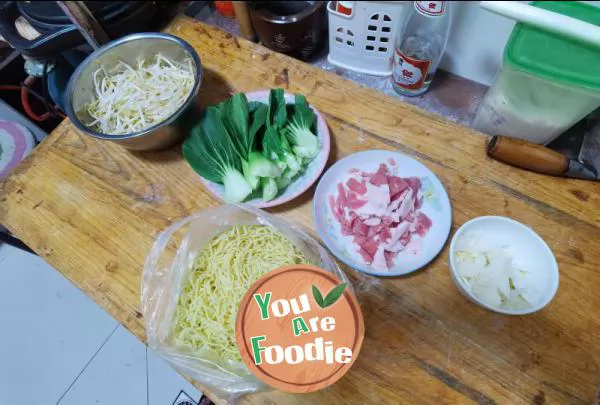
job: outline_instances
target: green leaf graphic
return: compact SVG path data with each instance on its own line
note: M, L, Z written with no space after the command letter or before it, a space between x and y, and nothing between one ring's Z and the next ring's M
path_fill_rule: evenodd
M317 304L322 308L323 308L323 298L321 293L318 288L314 285L312 285L312 290L313 296Z
M322 309L323 308L325 308L329 306L334 304L342 295L346 287L346 283L341 283L332 289L327 295L323 301Z

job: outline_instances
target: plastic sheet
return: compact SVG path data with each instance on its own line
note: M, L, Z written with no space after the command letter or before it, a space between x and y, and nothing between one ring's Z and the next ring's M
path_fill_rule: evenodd
M265 385L253 376L243 364L226 361L209 352L199 352L187 347L176 346L169 338L172 328L172 321L179 296L197 255L211 238L234 225L262 225L271 226L284 235L301 250L311 263L333 273L343 281L349 281L326 250L299 227L258 209L242 205L224 205L217 208L199 212L175 223L162 232L157 238L146 261L143 272L141 289L142 309L146 326L148 345L152 350L167 361L182 374L196 380L219 397L230 399L246 394L269 389Z

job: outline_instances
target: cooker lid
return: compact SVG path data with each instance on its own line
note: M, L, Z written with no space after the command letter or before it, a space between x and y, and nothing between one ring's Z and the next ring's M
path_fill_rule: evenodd
M33 27L42 31L72 25L71 21L56 2L48 2L18 1L17 6L20 14L27 19ZM135 10L137 1L127 1L123 2L115 1L84 1L85 4L99 22L106 22L116 17L121 17Z

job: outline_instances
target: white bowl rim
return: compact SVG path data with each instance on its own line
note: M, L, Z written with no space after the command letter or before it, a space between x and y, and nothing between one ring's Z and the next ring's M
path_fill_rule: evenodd
M449 268L452 280L463 294L472 301L484 308L493 312L508 315L528 315L539 311L546 307L553 299L557 292L559 284L559 276L560 276L558 264L552 251L545 241L530 227L509 217L499 216L482 216L471 219L462 224L454 234L451 240L449 250ZM555 274L554 282L551 287L551 292L546 299L537 305L530 308L518 310L493 307L487 304L474 295L458 273L454 261L455 243L469 225L470 227L473 223L491 220L497 220L506 222L523 230L534 236L540 242L544 252L552 258L553 267L549 270Z

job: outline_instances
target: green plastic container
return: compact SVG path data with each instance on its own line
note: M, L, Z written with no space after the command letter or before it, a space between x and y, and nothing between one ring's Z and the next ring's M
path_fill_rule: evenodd
M515 27L505 47L503 65L483 100L473 123L475 128L488 134L510 136L541 144L547 144L577 122L600 106L600 44L596 45L539 29L526 24L519 23ZM566 1L532 2L532 6L576 18L600 27L600 8L583 3Z

